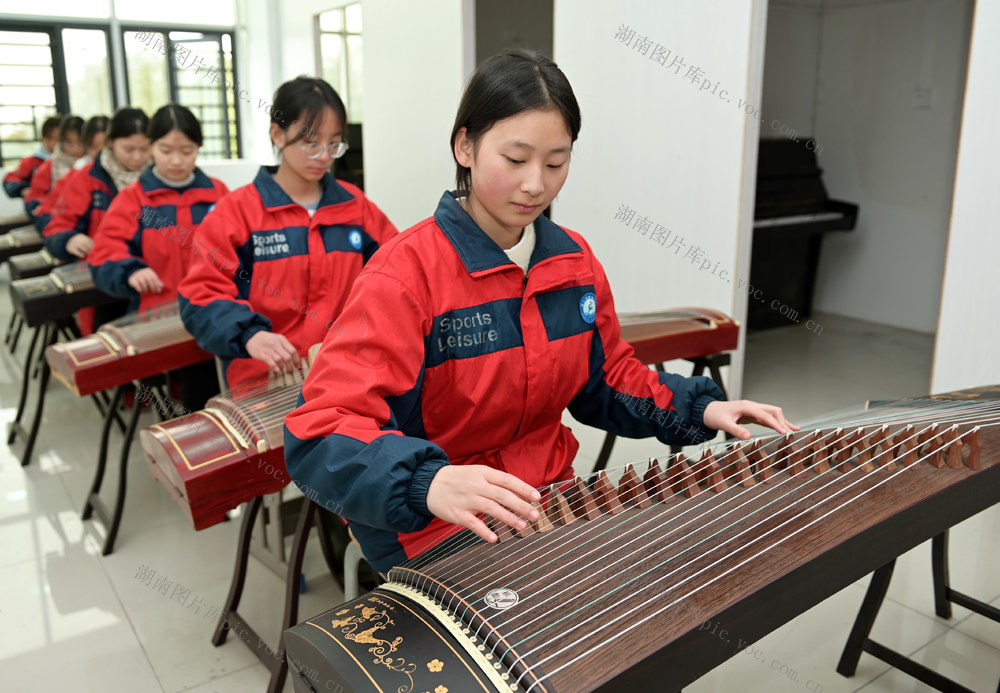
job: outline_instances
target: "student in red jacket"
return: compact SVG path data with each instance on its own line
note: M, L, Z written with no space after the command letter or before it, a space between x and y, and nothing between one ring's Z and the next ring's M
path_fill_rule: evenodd
M182 105L170 104L159 109L150 120L148 134L152 146L153 166L143 172L138 181L126 187L112 202L103 220L93 248L87 257L97 289L113 296L130 299L130 310L145 310L177 299L177 289L189 266L192 256L193 235L207 214L228 191L224 183L208 176L195 165L203 141L201 125L193 113ZM207 399L218 392L214 363L208 362L177 371L184 406L188 411L201 409Z
M93 162L73 176L62 191L53 208L52 217L42 234L47 249L54 257L64 260L86 257L93 247L95 235L111 202L121 190L136 181L149 162L150 148L147 132L149 121L148 116L140 109L126 107L118 110L111 120L106 145ZM126 301L104 305L93 309L82 309L78 315L83 333L87 334L100 325L125 313L128 305Z
M781 432L794 430L777 407L749 402L724 402L721 390L707 377L690 378L649 370L622 339L607 278L583 237L540 216L567 180L572 145L580 128L580 112L568 80L552 61L524 50L498 54L481 65L465 91L453 129L452 147L458 168L458 193L444 193L433 215L382 248L363 270L340 317L324 342L303 387L299 408L286 417L285 456L288 473L308 496L351 520L351 529L372 566L382 572L418 554L465 526L489 542L497 537L477 515L489 515L519 530L539 516L530 504L541 497L534 488L571 478L578 442L560 420L565 409L583 423L630 437L653 436L669 444L696 444L712 438L718 428L744 439L750 435L739 422L758 422ZM633 392L647 406L627 405L619 394Z
M383 213L355 186L335 179L329 172L332 162L346 151L348 144L343 140L347 119L344 104L331 86L321 79L300 77L280 85L272 102L270 140L280 152L279 167L261 167L254 182L222 198L196 234L195 258L179 289L182 319L202 348L224 359L226 380L231 389L270 371L277 373L297 367L310 346L321 341L342 309L353 281L376 249L398 233Z
M59 135L59 128L62 120L61 116L51 116L44 121L42 127L42 140L39 149L33 154L22 159L16 169L7 173L4 177L3 182L4 191L11 198L21 197L27 192L34 174L37 170L51 155L58 141Z
M100 115L89 118L83 128L82 143L84 152L73 164L70 170L56 180L49 191L41 199L37 207L33 212L34 216L34 225L39 232L43 233L51 218L53 208L68 181L81 169L89 165L104 147L106 134L110 120L107 116Z
M42 229L38 222L39 208L45 198L51 193L58 181L72 171L76 162L85 152L83 141L84 120L78 116L68 115L62 119L59 131L59 141L50 158L41 164L33 176L28 191L24 194L25 206L28 212L34 219L36 228Z

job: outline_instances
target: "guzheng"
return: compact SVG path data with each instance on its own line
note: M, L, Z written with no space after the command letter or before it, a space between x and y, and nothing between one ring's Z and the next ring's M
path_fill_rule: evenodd
M98 290L94 285L87 262L75 262L52 269L47 275L13 281L10 285L11 298L15 308L23 317L28 327L35 327L49 321L71 316L81 308L99 305L117 300Z
M101 326L98 331L85 337L47 347L45 354L53 375L80 397L212 359L211 355L201 349L182 323L177 302L171 302L137 313L126 316Z
M733 445L706 446L696 460L675 456L665 468L658 459L546 488L540 520L516 536L492 523L501 542L488 545L466 530L388 573L388 582L372 592L285 631L285 642L296 690L391 691L677 691L767 633L905 551L1000 500L1000 401L980 399L984 392L964 392L950 398L897 401L823 421L788 436L765 436Z
M40 276L48 273L56 267L65 263L50 255L46 248L38 251L15 256L8 261L12 279L16 280Z
M289 483L283 456L283 418L295 408L307 367L301 371L243 391L230 397L217 396L210 399L203 410L149 427L140 433L141 443L152 475L169 489L198 531L223 521L227 511L258 496L278 492Z
M695 358L737 349L740 326L725 314L705 308L692 307L660 312L619 314L622 338L634 348L637 357L645 363L658 363L675 358Z
M28 215L24 213L0 218L0 235L6 234L12 230L18 228L32 225L32 220Z
M35 251L41 249L44 243L40 234L31 226L16 228L1 236L0 237L0 262L4 261L13 256Z

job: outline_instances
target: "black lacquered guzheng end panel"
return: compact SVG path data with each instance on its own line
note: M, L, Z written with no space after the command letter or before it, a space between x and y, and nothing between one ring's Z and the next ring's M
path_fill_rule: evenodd
M371 593L295 626L283 634L295 691L393 692L472 693L497 693L498 689L462 644L430 613L403 594L377 588Z

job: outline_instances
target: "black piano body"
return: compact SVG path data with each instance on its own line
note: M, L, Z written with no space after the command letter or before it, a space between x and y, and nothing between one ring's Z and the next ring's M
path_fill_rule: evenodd
M754 228L749 286L754 287L748 301L747 328L751 330L793 325L811 316L815 280L824 232L853 230L857 221L858 205L829 198L821 179L822 169L817 165L815 140L766 139L759 142Z

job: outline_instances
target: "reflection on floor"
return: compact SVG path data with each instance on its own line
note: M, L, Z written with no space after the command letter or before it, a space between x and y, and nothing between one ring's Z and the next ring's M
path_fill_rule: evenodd
M124 521L114 555L100 557L103 528L79 517L95 462L98 418L93 406L53 383L35 461L22 470L14 453L0 445L0 585L0 679L3 690L134 691L264 691L269 676L250 650L233 638L217 649L208 640L227 590L238 522L224 523L195 534L174 502L144 470L140 451L135 447ZM779 403L797 420L874 399L926 393L932 341L931 337L825 316L823 335L777 330L749 337L745 397ZM867 691L922 691L928 688L863 654L857 676L845 680L833 670L868 580L861 580L782 627L686 689L690 691ZM925 544L900 558L888 599L875 626L874 636L977 691L993 691L1000 673L1000 627L957 606L955 617L947 622L933 616L929 572L929 548ZM994 507L952 531L952 574L954 587L1000 606L1000 513ZM283 598L282 581L254 560L246 588L244 613L268 641L253 646L275 645ZM306 618L337 604L343 597L326 571L318 546L312 545L305 566L306 584L300 612ZM5 426L14 416L26 338L14 356L0 349L0 422ZM663 447L643 441L619 440L611 465L663 453ZM601 433L573 424L582 445L577 468L588 471L602 439ZM0 325L7 325L10 307L6 285L0 287Z

